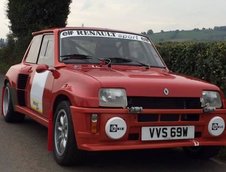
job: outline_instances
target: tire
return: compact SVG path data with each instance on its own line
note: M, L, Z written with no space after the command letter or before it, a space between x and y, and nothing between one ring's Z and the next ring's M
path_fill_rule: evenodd
M70 105L68 101L63 101L58 104L54 116L53 138L54 147L53 151L54 157L56 161L59 165L66 166L77 164L80 164L82 161L82 155L81 151L77 149L77 146L74 133L74 129L72 121L70 109Z
M200 147L185 147L183 148L185 153L192 158L201 159L209 159L217 155L221 149L221 147L219 146L202 146Z
M25 116L25 115L19 113L14 111L12 100L12 97L10 89L9 83L7 83L4 88L3 93L2 110L2 111L5 121L10 123L15 122L22 122L24 120Z

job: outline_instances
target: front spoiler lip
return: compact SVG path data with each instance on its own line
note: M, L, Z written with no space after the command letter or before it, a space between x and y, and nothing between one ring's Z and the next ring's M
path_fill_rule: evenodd
M190 147L209 146L226 146L226 140L218 141L198 141L198 139L191 139L193 140L188 140L181 142L175 142L169 143L171 142L154 144L152 143L143 143L143 141L141 145L141 143L121 144L98 144L83 144L81 145L81 149L88 151L112 151L129 150L133 150L152 149L160 149L167 148L186 147ZM195 144L199 143L198 144L198 145Z
M216 110L212 112L206 113L203 112L203 109L144 109L139 113L146 114L226 114L226 109L216 109ZM107 113L118 114L116 113L125 114L130 114L132 113L128 110L130 109L108 108L91 108L79 107L71 106L71 110L72 109L79 112L86 113ZM138 113L133 113L136 114L140 114Z
M115 142L111 142L107 141L107 142L94 143L83 141L78 145L79 149L89 151L108 151L127 150L150 149L172 148L179 147L191 147L199 145L200 146L226 146L226 140L223 136L215 140L203 138L197 138L186 140L172 141L166 141L168 142L163 141L156 143L151 142L147 141L141 141L139 140L135 141L131 141L123 140ZM226 115L226 109L218 109L213 112L208 113L204 113L202 109L145 109L140 113L145 114L201 114L209 116L208 114L211 114L211 116ZM71 110L76 114L76 112L81 115L84 114L106 114L115 116L116 115L130 114L133 115L128 109L110 108L89 108L70 106ZM96 138L101 136L98 134L94 135L86 132L82 132L78 131L78 137L83 139L87 138L95 140ZM199 123L193 125L203 125L203 122ZM185 124L187 123L180 122L180 124ZM143 122L140 124L144 126ZM138 112L133 114L139 114ZM168 124L171 125L170 121ZM147 125L149 124L144 124Z

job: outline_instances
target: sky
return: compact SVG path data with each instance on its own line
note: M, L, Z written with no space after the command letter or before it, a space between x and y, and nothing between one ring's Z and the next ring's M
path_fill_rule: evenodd
M67 26L83 26L101 27L135 32L139 33L151 29L155 32L174 30L190 30L196 28L212 28L215 26L226 26L226 0L72 0L70 7L70 13L68 17ZM7 33L9 33L9 21L6 16L7 0L0 0L0 38L5 38Z

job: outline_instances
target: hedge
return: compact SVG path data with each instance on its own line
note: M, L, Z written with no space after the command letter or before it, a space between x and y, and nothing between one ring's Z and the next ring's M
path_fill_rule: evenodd
M217 85L221 88L226 96L226 42L166 42L164 43L160 43L156 45L156 46L164 60L170 70L174 72L192 76L202 79ZM0 72L5 72L14 60L10 59L6 60L6 61L0 58ZM1 49L0 53L3 53L3 49Z
M218 85L223 91L226 96L226 42L170 42L165 43L160 43L156 45L156 46L165 62L170 70L174 72L183 74L193 76L212 83Z

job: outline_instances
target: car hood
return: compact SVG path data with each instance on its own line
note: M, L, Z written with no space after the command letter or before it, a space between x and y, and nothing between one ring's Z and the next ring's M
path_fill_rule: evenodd
M203 90L215 90L219 91L219 88L216 86L200 80L195 79L190 77L177 75L167 71L169 70L155 68L147 69L138 67L130 68L116 68L118 67L112 68L97 68L84 68L80 69L84 74L89 76L97 80L100 84L101 88L124 88L126 91L128 96L142 96L165 97L200 97ZM164 94L164 89L168 89L168 95Z

